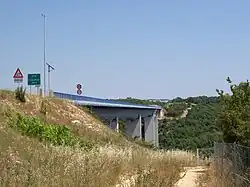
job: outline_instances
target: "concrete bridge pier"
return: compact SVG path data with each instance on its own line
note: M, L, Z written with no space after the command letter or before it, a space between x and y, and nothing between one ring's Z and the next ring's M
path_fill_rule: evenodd
M154 114L151 116L144 117L144 133L145 133L144 135L145 141L153 144L158 147L159 143L158 136L158 121L156 113L152 113Z
M117 117L113 118L115 119L110 120L109 128L110 127L112 129L117 131L118 133L119 131L119 118Z
M132 121L126 121L126 134L132 137L133 138L138 137L136 138L142 139L142 119L140 114L136 119Z
M147 109L138 109L118 108L114 108L96 107L92 107L92 111L96 114L102 118L108 120L109 126L110 128L115 130L119 133L119 128L122 129L119 126L119 120L121 120L125 122L125 134L128 135L133 138L137 137L142 140L146 142L154 144L156 146L158 146L158 123L157 110Z

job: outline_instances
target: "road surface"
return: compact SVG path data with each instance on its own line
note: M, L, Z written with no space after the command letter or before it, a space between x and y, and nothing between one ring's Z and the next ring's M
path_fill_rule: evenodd
M206 168L202 167L191 167L189 168L185 168L186 170L186 172L184 173L182 178L176 183L175 187L197 187L196 182L197 178L198 180L199 175L200 175L205 172Z

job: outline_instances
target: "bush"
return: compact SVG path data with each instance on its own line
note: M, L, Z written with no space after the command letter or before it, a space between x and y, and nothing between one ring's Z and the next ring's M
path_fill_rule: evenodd
M25 96L26 92L26 88L23 88L23 86L18 87L15 91L15 93L16 99L22 102L26 102Z
M41 141L48 143L51 143L52 145L75 146L80 146L80 147L85 149L86 150L93 148L93 143L86 140L83 140L71 133L69 129L65 126L53 125L44 123L40 120L38 118L32 117L25 117L20 114L17 114L17 118L13 120L13 118L10 122L10 127L14 128L20 132L24 135L31 137L37 138Z

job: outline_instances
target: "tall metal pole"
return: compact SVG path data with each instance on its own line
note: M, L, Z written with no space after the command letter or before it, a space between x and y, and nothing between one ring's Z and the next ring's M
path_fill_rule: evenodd
M45 51L46 47L45 49L46 43L46 18L45 14L42 13L42 17L44 18L44 98L46 95L46 56Z

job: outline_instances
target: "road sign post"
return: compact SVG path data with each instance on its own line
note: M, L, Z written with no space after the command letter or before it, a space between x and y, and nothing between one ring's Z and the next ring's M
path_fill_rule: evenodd
M40 74L28 74L28 86L30 86L30 95L31 93L31 87L33 86L40 87L41 83L41 78Z
M20 82L21 84L23 81L23 75L20 69L18 67L17 69L13 76L14 82L14 83L18 83L18 86Z
M41 79L40 74L28 74L28 85L31 86L40 86L41 84Z
M77 94L80 95L82 94L82 91L81 90L77 90Z
M77 86L77 94L80 95L82 94L82 90L80 89L82 89L82 85L81 84L77 84L76 88Z

